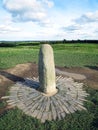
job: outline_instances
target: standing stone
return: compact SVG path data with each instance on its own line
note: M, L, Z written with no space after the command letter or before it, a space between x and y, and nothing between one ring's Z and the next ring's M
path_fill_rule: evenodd
M53 51L52 47L48 44L43 44L40 49L39 56L39 65L38 72L39 70L39 75L40 89L43 93L51 95L55 94L57 91L56 87L56 83L55 78L56 80L55 75L55 71L54 58Z

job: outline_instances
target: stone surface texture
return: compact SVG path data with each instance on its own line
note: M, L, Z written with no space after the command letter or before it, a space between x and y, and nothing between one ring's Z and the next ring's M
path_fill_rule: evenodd
M40 89L43 93L48 94L53 94L57 92L56 86L55 71L54 58L53 51L52 47L48 44L43 44L40 49L39 56L39 68L38 66L39 70L38 68L39 72L39 75Z

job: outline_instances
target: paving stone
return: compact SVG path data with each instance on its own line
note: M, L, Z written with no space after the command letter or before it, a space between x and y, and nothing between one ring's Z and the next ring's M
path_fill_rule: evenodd
M43 97L38 101L39 103L39 107L38 105L37 109L41 109L41 107L44 101L45 97L41 96Z
M50 109L50 99L51 98L47 97L46 108L47 113Z
M33 114L32 112L33 117L36 117L38 115L39 111L40 110L34 110Z
M27 107L24 105L24 109L23 110L26 114L30 112L31 106Z
M58 120L61 120L62 118L61 114L58 112L57 111L57 116Z
M59 96L61 104L62 104L62 107L66 113L70 113L71 111L69 108L69 106L67 102L63 100L65 99L64 98L60 96Z
M52 111L48 112L48 120L51 121L52 119L52 112L50 112Z
M48 118L48 113L46 112L44 112L41 118L41 122L44 123Z
M31 110L32 112L38 107L39 103L35 102L37 103L34 102L32 105L32 109Z
M82 110L86 110L86 108L78 104L77 106Z
M60 114L62 118L65 118L66 114L67 113L64 112L60 113Z
M64 104L62 100L59 99L58 102L62 107L62 108L65 112L65 113L69 114L70 113Z
M78 100L83 101L88 101L86 99L78 97Z
M9 105L16 105L16 102L11 102L9 103L7 104Z
M53 100L55 107L57 110L58 111L63 112L64 111L61 104L59 104L59 103L55 96L51 97Z
M23 103L19 102L15 105L19 108L19 109L24 110L25 106Z
M35 99L41 96L42 95L38 93L34 93L32 96L31 95L29 99L37 100Z
M8 103L15 102L13 100L9 100L5 101Z
M53 119L54 120L56 120L57 115L56 114L56 110L52 101L51 102L51 108Z
M41 96L36 96L36 98L32 99L31 98L25 101L26 106L28 106L36 101L38 102L39 97L41 99L42 96L40 95Z
M4 96L0 98L3 99L1 100L8 99L10 98L10 96Z
M41 119L43 113L40 109L39 112L36 118L39 119Z
M74 102L80 105L83 105L83 102L76 100L74 100Z

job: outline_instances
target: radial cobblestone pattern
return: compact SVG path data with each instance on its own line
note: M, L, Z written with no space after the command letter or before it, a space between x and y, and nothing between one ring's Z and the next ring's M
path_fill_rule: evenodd
M67 114L73 113L78 110L86 110L85 106L84 108L83 106L83 102L87 100L84 99L89 95L83 89L83 84L81 83L73 82L75 81L71 78L69 78L58 76L60 77L56 77L56 86L58 89L58 93L55 94L55 95L48 97L50 96L45 96L44 94L37 90L39 87L39 83L38 78L29 79L25 79L25 82L19 82L12 86L10 90L10 95L2 98L6 99L7 97L7 103L13 107L17 106L20 109L26 114L33 117L37 117L36 118L41 120L41 122L45 122L47 120L54 120L58 119L59 120L63 119L66 115Z

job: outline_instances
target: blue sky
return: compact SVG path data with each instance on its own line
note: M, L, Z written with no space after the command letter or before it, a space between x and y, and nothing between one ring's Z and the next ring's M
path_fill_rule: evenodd
M98 39L98 0L0 0L0 40L61 40L66 39L70 40L75 39Z

